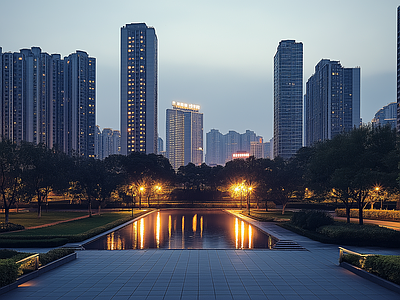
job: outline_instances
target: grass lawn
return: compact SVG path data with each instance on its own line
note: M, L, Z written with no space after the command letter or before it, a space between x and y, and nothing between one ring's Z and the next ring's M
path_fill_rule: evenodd
M18 232L13 232L7 233L0 235L0 238L7 238L21 236L28 236L32 237L39 236L53 236L76 235L81 234L94 229L122 219L129 219L133 213L130 211L121 211L119 212L111 212L103 213L100 215L95 215L90 218L86 218L69 222L67 222L47 227L27 230L22 231ZM141 211L138 210L134 211L134 215L139 213Z
M21 212L17 213L13 212L9 214L9 222L16 224L23 225L25 228L30 227L42 225L56 222L75 218L87 215L89 214L86 212L77 212L73 211L69 212L68 211L58 212L54 212L52 211L48 212L42 211L41 219L37 217L37 212ZM4 217L2 221L4 222Z
M290 219L293 214L293 212L289 211L285 211L285 213L283 216L281 211L276 210L272 211L258 210L251 210L250 213L250 217L251 217L259 221L265 221L263 222L270 221L285 221ZM247 211L248 210L243 210L242 214L248 216Z

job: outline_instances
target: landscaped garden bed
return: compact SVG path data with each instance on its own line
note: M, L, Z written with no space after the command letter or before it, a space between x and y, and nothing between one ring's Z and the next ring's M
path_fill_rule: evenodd
M310 238L319 242L344 245L363 246L394 247L400 247L400 232L395 230L390 229L368 224L360 225L351 223L337 222L333 222L328 215L322 212L313 211L307 212L298 212L293 214L291 221L280 225L281 226L294 232ZM304 217L308 214L308 218Z
M400 210L388 210L364 209L363 212L363 216L365 219L386 220L400 220ZM344 209L336 209L335 212L338 217L346 217L346 210ZM353 218L358 218L359 216L359 210L357 209L351 209L350 212L350 217Z
M366 255L347 254L342 255L342 262L346 262L352 265L384 279L394 283L400 285L400 256L371 255L365 256Z
M124 223L145 213L144 211L135 210L132 218L132 212L128 211L105 213L101 215L95 215L89 218L82 219L55 225L47 227L7 233L0 235L0 248L45 247L55 247L69 243L79 242L87 239L108 230Z
M29 273L36 270L38 267L46 265L52 262L70 254L74 252L73 250L69 249L60 249L53 249L46 253L42 253L36 256L31 253L25 253L19 252L12 250L0 250L0 287L5 286L12 283L16 281L18 277ZM24 258L28 258L27 260Z

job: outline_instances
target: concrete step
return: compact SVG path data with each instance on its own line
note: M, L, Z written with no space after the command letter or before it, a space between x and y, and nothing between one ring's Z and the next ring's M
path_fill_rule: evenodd
M273 248L275 250L294 250L298 251L298 250L302 251L306 251L308 250L295 242L291 240L279 240L275 245Z

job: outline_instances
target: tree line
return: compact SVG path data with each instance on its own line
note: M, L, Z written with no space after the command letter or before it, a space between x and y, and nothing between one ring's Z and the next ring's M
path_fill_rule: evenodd
M342 202L346 209L347 221L350 222L350 209L357 206L359 210L359 223L363 223L362 212L367 202L384 192L397 195L400 157L396 141L396 132L389 127L379 127L363 126L349 132L335 136L333 139L317 143L313 146L301 148L291 159L258 159L251 157L245 160L235 160L227 162L225 166L210 167L205 164L197 166L191 163L181 167L175 172L166 158L159 155L134 152L127 156L113 155L101 160L69 156L40 144L23 143L17 144L7 141L0 142L0 188L1 198L5 212L5 221L8 222L9 209L17 202L28 202L35 198L37 202L37 211L40 218L42 204L51 191L64 194L68 193L73 199L86 199L90 214L93 202L100 206L116 199L141 207L143 203L166 195L169 199L212 200L220 200L222 196L228 194L249 204L250 200L258 204L263 201L272 201L282 206L282 213L290 200L319 199L331 199Z

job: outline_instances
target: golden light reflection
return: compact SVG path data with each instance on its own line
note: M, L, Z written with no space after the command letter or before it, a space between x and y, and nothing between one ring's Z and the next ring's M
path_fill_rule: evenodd
M235 218L235 241L236 249L240 248L239 247L239 227L238 220L239 219Z
M182 216L182 247L185 248L185 244L184 231L184 216Z
M171 238L172 224L171 215L169 215L168 222L168 226L169 238Z
M133 239L132 237L133 243L133 249L137 249L137 240L138 234L137 221L135 221L133 225Z
M197 215L196 213L193 217L192 224L192 228L194 233L196 233L197 227Z
M160 212L157 212L157 216L156 233L156 243L158 249L160 245L160 233L161 227Z
M140 249L143 249L144 247L144 218L141 218L140 221L140 230L139 228L140 232Z
M202 238L203 236L203 216L201 216L200 221L201 236Z
M248 232L249 237L249 249L253 248L252 247L252 228L250 224L249 225L249 229L248 227L249 233Z
M244 248L244 244L245 232L244 225L244 221L242 221L241 224L241 248Z

